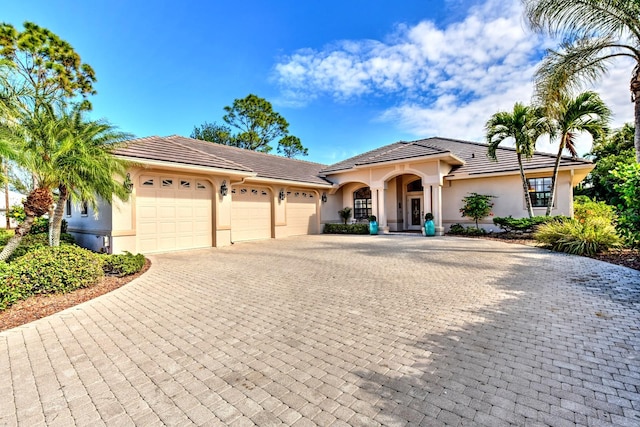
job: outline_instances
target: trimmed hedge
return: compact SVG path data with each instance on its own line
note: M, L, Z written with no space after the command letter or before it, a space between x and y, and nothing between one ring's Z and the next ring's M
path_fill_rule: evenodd
M93 285L104 275L102 268L103 262L99 255L85 249L72 245L65 245L58 247L44 247L36 249L13 262L1 267L0 277L4 280L0 280L0 309L5 309L16 301L35 294L64 293Z
M452 235L475 236L479 236L487 234L486 230L482 228L477 228L474 226L470 226L465 228L462 224L458 223L451 225L448 234Z
M103 270L105 274L121 277L137 273L144 267L146 261L144 255L140 254L134 255L128 251L123 254L106 255L102 255L103 259Z
M339 224L327 223L324 227L323 233L328 234L369 234L369 225L360 223L354 224Z
M563 221L569 219L568 217L560 216L546 217L548 216L538 216L531 218L514 218L511 216L506 217L495 217L492 222L506 232L527 233L532 233L537 226L551 222Z

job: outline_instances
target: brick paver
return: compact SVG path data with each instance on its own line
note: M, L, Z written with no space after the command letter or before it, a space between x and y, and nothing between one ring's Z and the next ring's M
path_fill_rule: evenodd
M143 277L112 293L28 325L0 333L0 425L261 425L397 425L640 425L640 272L588 259L485 240L404 236L306 236L297 238L241 244L232 247L151 256L153 266Z

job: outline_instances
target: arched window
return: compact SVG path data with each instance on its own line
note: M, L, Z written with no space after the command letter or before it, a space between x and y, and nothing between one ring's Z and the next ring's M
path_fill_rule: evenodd
M421 179L418 179L411 182L407 185L407 192L420 192L424 191Z
M363 219L368 219L372 214L372 207L371 192L369 187L364 187L352 193L354 194L354 219L358 220Z

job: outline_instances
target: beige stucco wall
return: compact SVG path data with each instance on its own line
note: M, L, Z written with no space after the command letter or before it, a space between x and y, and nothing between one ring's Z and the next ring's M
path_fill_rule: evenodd
M463 198L473 192L481 194L498 196L493 200L494 204L492 211L495 217L502 217L511 215L515 218L528 217L522 187L522 182L519 175L504 176L459 180L446 180L442 189L443 211L443 224L447 230L452 224L459 223L467 226L475 223L471 219L462 217L460 213ZM573 189L571 185L571 175L569 171L559 172L555 207L552 211L552 215L562 215L571 216L573 212L572 200L573 196ZM492 217L488 217L480 222L485 229L499 231L498 227L493 224ZM534 208L534 215L542 215L546 214L546 208ZM543 173L527 175L527 178L546 177L551 175Z

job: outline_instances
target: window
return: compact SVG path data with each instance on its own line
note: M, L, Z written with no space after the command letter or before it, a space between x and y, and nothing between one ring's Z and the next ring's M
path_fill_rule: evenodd
M66 216L70 217L72 214L72 204L70 199L67 199L66 202L65 208Z
M423 192L424 190L421 179L416 179L418 180L413 181L407 185L407 192Z
M362 219L366 219L372 215L372 207L371 192L369 187L364 187L354 192L354 219L358 220Z
M173 179L162 179L162 187L172 187L173 185Z
M87 216L88 214L88 204L86 201L82 201L81 204L81 215L83 216Z
M191 187L191 182L187 180L181 180L180 183L180 187L184 189L190 189Z
M534 207L547 207L551 194L551 177L545 177L543 178L531 178L527 179L528 187L532 205Z

